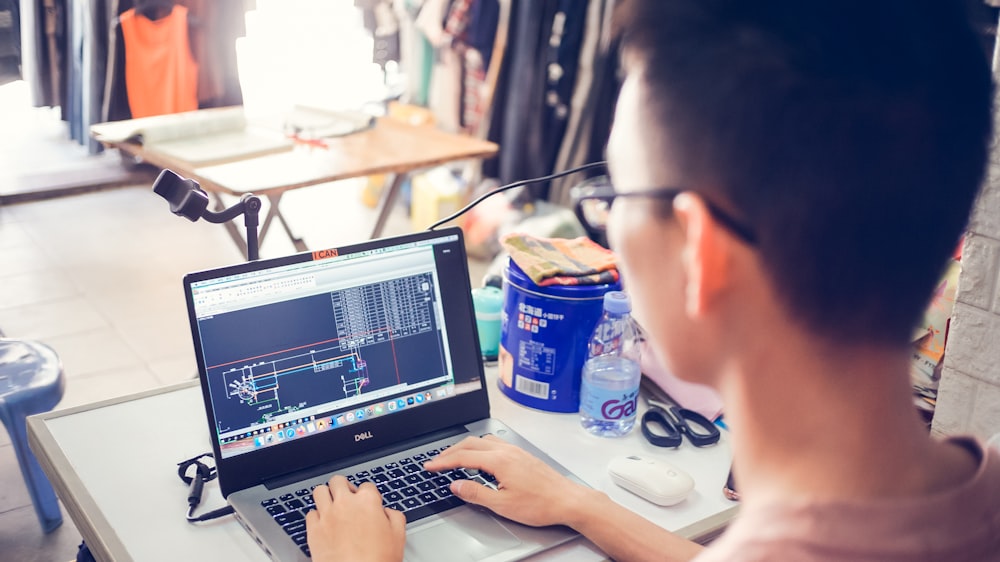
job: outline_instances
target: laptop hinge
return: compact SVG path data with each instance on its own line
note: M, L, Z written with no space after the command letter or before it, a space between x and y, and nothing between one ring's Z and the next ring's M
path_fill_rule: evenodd
M326 474L335 472L340 469L360 464L395 454L419 446L462 434L469 433L464 424L410 438L401 443L376 449L335 462L315 466L286 474L264 481L263 484L267 489L271 490L307 480Z

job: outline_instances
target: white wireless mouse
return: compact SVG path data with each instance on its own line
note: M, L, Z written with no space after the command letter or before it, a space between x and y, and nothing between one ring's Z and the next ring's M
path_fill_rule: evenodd
M614 459L609 465L608 470L612 481L623 488L655 504L662 506L674 505L684 500L694 487L694 482L690 475L664 461L632 455Z

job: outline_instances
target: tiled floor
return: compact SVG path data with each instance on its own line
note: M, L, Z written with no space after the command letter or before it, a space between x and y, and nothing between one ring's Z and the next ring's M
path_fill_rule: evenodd
M144 185L44 201L0 207L0 329L9 337L38 339L52 346L63 360L67 380L66 393L60 408L139 391L192 378L195 368L180 281L185 272L238 262L242 258L223 227L202 222L192 223L171 214L165 202ZM40 532L6 433L0 432L0 555L1 560L34 561L73 560L80 536L67 516L63 527L46 537ZM312 248L337 246L365 239L375 212L359 204L360 183L342 182L293 191L283 198L281 207L293 226ZM284 255L294 250L281 230L271 232L261 249L261 257ZM411 230L402 207L396 209L385 230L387 235ZM473 280L481 279L485 265L473 264Z

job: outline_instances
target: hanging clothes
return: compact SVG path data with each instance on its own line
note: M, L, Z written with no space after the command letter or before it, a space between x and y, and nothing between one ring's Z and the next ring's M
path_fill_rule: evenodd
M84 32L85 24L85 6L81 0L67 0L66 39L68 46L67 55L64 59L62 70L64 94L61 106L63 120L67 122L70 138L76 140L82 144L86 133L83 128L83 91L85 78L83 73L84 39L88 35Z
M483 163L483 174L505 183L542 176L590 161L603 159L619 84L617 74L617 49L611 42L611 21L615 0L522 0L512 3L504 61L499 70L487 138L502 147L497 158ZM546 199L564 203L571 184L539 183L521 192L514 201L515 205L538 199ZM580 181L582 176L576 175L574 181Z
M456 0L453 4L444 30L453 38L452 47L458 54L461 64L460 124L463 132L476 133L487 110L486 104L487 73L491 60L493 46L497 29L499 13L499 3L495 0L470 0L466 2Z
M477 86L485 77L481 59L478 61L473 57L471 76L467 56L468 47L465 41L466 29L469 23L469 9L475 0L452 0L444 25L444 32L447 42L443 47L454 62L457 79L454 94L456 102L457 130L464 131L467 125L466 104L476 104L475 96L478 90Z
M461 62L450 46L450 37L444 32L444 23L449 13L449 0L427 0L423 5L417 18L415 25L434 49L434 58L427 98L429 108L433 111L437 127L445 131L456 132L460 129Z
M590 106L590 124L589 137L584 139L586 150L584 162L592 162L605 160L606 147L612 126L616 104L621 85L620 76L619 41L615 40L607 49L601 51L595 66L595 79L592 88L592 102Z
M198 68L198 101L201 108L241 105L243 100L236 59L236 39L245 34L245 13L254 5L254 0L181 0L176 3L188 9L188 30L192 52ZM136 3L132 0L108 0L113 7L109 41L108 69L102 114L102 121L113 121L131 118L125 76L125 48L120 22L120 15L133 8Z
M63 105L64 97L64 75L67 51L66 30L67 7L66 0L20 0L19 12L20 28L21 73L29 88L32 105L36 107L54 107Z
M581 2L577 0L558 0L559 7L553 19L547 42L544 73L545 77L545 103L543 111L541 128L544 165L549 172L553 170L565 133L570 115L571 100L574 90L578 86L576 78L580 60L580 50L588 14L588 2Z
M385 66L391 61L399 62L400 56L400 24L389 2L381 2L374 8L376 26L372 33L373 37L373 46L372 61L381 67L383 72L387 71Z
M401 0L393 3L399 25L400 45L400 69L405 76L406 102L421 106L427 106L433 63L434 52L431 44L416 26L416 19L422 4L421 0Z
M62 107L63 118L68 124L71 138L79 143L87 146L89 153L94 154L102 151L102 145L91 138L89 134L90 125L101 121L101 113L104 95L104 84L108 54L107 34L110 17L110 6L107 0L68 0L67 34L69 47L65 68L65 99Z
M198 100L200 108L242 105L242 92L238 74L235 43L237 38L245 35L245 13L255 5L255 0L181 0L178 4L187 7L189 12L189 33L193 56L198 65Z
M120 15L120 23L125 45L125 77L129 106L133 118L198 110L197 89L198 68L191 53L188 29L188 11L185 6L173 6L169 15L154 21L137 13L134 8Z
M495 0L429 0L423 4L415 23L416 27L434 48L435 60L428 103L435 115L439 127L445 130L468 133L477 133L486 110L487 77L499 16L499 2Z
M399 14L394 10L391 0L355 0L354 5L361 10L365 27L373 36L373 46L372 61L382 67L383 73L388 61L400 62L401 44Z
M523 0L513 4L509 42L507 87L505 106L497 108L502 114L502 126L499 159L499 178L502 184L529 178L547 175L550 170L545 158L546 151L543 143L542 118L545 101L545 47L559 3L546 0ZM524 197L528 200L542 198L547 186L537 184L528 189Z
M20 50L19 7L17 0L0 0L0 86L20 79Z
M614 0L589 0L587 19L578 62L576 84L570 103L570 114L565 133L553 169L559 171L577 167L587 163L591 152L590 146L591 132L594 125L595 104L608 102L597 99L604 90L599 86L606 78L607 69L602 66L605 55L610 47L611 23ZM553 180L549 195L549 201L564 206L571 203L570 190L584 179L602 172L592 171L574 174Z

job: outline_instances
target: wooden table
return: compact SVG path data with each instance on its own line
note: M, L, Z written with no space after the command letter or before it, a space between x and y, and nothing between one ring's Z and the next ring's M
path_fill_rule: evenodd
M258 241L262 244L273 220L278 220L299 251L307 250L303 241L294 235L279 206L282 195L287 191L333 181L379 174L391 175L391 180L381 194L375 223L371 232L371 239L380 236L406 176L414 170L464 159L489 157L497 154L498 146L494 143L440 131L430 126L414 126L388 118L379 118L373 128L343 136L324 139L325 148L309 144L297 144L288 150L231 161L194 165L133 141L116 141L98 138L103 143L157 167L172 170L180 175L196 180L213 198L217 209L225 208L221 195L241 196L248 192L268 199L270 206L261 226ZM246 257L246 243L238 227L230 220L225 226Z

